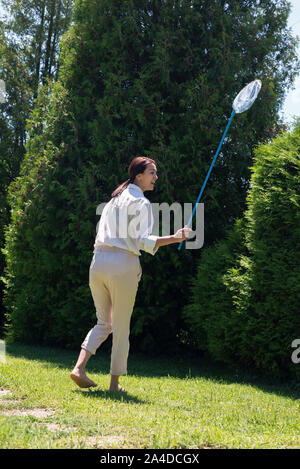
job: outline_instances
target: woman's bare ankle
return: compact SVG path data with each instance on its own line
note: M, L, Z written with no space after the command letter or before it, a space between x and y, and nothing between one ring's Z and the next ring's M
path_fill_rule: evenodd
M116 391L120 390L119 380L119 376L117 375L111 375L111 378L109 390L112 391Z

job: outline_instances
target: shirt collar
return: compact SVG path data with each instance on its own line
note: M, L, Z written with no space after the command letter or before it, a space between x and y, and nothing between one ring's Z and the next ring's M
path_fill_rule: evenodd
M144 196L143 192L140 187L132 183L129 183L128 188L132 194L133 193L134 195L143 196Z

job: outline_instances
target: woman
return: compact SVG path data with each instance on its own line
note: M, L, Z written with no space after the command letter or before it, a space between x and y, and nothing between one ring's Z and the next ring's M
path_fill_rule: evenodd
M95 305L98 322L95 327L90 330L81 346L81 351L76 364L70 376L78 386L84 388L98 386L86 376L86 365L88 360L112 332L113 336L110 371L111 377L109 391L124 391L119 382L119 376L127 374L127 361L129 349L129 343L130 321L140 278L142 273L139 258L141 249L154 255L159 247L175 243L179 243L187 238L189 229L185 227L177 231L175 235L160 237L151 235L153 224L153 216L150 202L144 195L144 191L152 191L158 178L155 160L142 156L133 158L128 170L129 179L119 186L112 194L112 198L103 210L94 246L94 253L89 272L89 284Z

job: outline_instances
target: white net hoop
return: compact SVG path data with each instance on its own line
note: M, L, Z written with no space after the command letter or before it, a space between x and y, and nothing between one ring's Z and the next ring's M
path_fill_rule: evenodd
M233 103L233 109L234 109L236 113L241 113L249 109L252 105L256 99L260 91L262 84L261 80L257 79L251 82L242 89L236 97Z

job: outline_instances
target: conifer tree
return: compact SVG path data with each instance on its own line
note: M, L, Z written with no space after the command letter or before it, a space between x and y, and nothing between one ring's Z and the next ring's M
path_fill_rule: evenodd
M291 359L293 341L299 338L300 324L299 306L300 302L300 269L299 265L300 235L299 211L300 201L300 120L292 132L278 137L269 144L262 145L256 150L251 180L252 186L248 199L248 208L245 215L247 221L246 238L246 245L250 253L246 263L242 258L238 265L238 272L229 271L226 280L227 286L236 294L234 321L238 324L237 318L246 316L240 337L238 352L241 360L274 375L285 373L299 378L300 370Z
M108 200L113 189L128 176L126 171L132 156L144 154L157 160L159 180L155 193L151 194L151 202L194 202L230 113L233 98L244 85L257 77L263 80L263 90L253 109L239 117L233 125L211 178L205 196L205 241L208 245L223 237L226 230L241 213L245 204L253 146L259 141L267 138L278 123L278 111L286 87L292 80L296 70L295 45L286 28L288 6L286 1L225 1L113 0L76 0L73 23L61 44L59 81L55 84L50 98L41 92L28 129L30 137L20 178L9 189L13 218L6 235L7 275L6 302L13 335L18 339L77 347L88 326L95 320L88 284L88 271L98 218L96 211L97 205ZM139 291L132 324L132 336L142 348L165 348L170 342L174 343L184 327L181 310L189 295L185 280L193 274L199 251L178 251L172 246L159 250L154 259L143 254L144 275Z
M43 0L0 0L1 13L0 28L0 79L4 81L6 91L5 102L0 103L0 153L1 157L0 174L0 245L3 249L4 239L4 228L10 221L10 208L7 202L7 190L10 183L18 176L21 162L24 156L27 138L26 123L32 109L39 86L57 78L60 37L70 23L73 0L52 0L47 2ZM3 284L0 280L0 333L1 335L4 316L4 306L2 302ZM5 258L0 251L0 277L2 276L5 266Z
M185 309L184 315L194 336L199 339L197 345L200 350L209 352L210 356L219 361L253 367L271 376L280 376L299 377L299 367L291 359L293 351L292 344L298 337L300 329L299 305L300 301L300 270L298 261L300 246L299 206L300 202L300 160L299 156L300 134L300 121L292 133L279 136L269 143L256 148L254 164L252 168L251 187L247 200L248 206L243 219L238 221L226 240L221 241L215 246L205 250L191 289L193 299Z

